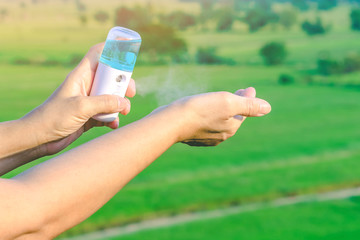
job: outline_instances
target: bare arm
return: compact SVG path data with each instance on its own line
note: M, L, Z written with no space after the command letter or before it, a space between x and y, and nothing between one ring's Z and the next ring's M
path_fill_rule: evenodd
M44 144L43 146L36 147L16 153L9 156L4 157L0 159L0 176L1 176L9 172L14 169L18 168L18 167L37 159L47 155L46 152Z
M8 157L33 148L39 145L35 134L30 134L25 137L23 133L29 133L30 128L32 127L30 123L21 119L17 120L5 122L0 123L0 165L1 163L1 159ZM20 138L23 141L19 141Z
M253 116L260 116L270 111L270 106L264 101L259 99L242 97L229 93L210 93L184 99L153 113L147 117L83 145L47 162L41 164L10 180L1 180L0 188L5 190L0 193L0 212L5 213L0 215L0 232L6 239L27 236L31 239L45 239L52 238L79 223L88 217L104 204L127 183L173 144L180 141L185 142L197 143L203 145L216 145L232 136L240 126L244 119L238 115ZM15 204L16 202L16 207L6 208ZM27 221L35 216L33 221Z

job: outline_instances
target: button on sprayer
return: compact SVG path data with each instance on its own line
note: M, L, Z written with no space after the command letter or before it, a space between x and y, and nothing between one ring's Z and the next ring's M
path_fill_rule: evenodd
M93 96L95 95L112 94L124 97L132 74L141 44L141 38L138 33L129 29L121 27L114 27L109 31L102 54L100 58L99 63L94 80L90 95ZM93 117L95 119L104 122L112 122L118 117L118 113L111 114L99 114Z
M119 82L126 81L126 76L121 74L122 75L120 75L116 78L116 82L121 83Z

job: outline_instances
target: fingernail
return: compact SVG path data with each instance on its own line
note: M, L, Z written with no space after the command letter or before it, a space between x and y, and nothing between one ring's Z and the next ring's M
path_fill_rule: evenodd
M240 95L238 96L243 96L245 92L245 90L244 89L240 89L238 90L237 90L235 94Z
M271 106L267 101L263 100L261 100L260 105L260 110L259 115L264 116L262 115L268 114L271 110Z

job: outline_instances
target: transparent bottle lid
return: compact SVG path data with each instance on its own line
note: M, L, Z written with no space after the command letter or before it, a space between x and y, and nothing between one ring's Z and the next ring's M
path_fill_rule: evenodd
M136 32L132 30L122 27L116 26L118 27L113 27L109 32L108 37L107 35L107 40L140 40L141 42L141 38L139 34L139 33Z

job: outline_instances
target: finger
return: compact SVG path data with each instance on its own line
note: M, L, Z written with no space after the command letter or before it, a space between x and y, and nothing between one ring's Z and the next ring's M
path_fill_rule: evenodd
M244 96L245 90L246 89L240 89L236 91L235 94L240 96Z
M92 128L95 127L100 127L105 125L105 123L103 122L98 121L94 119L91 118L85 123L84 128L84 132L86 132Z
M235 92L235 94L241 96L245 97L254 98L256 96L256 92L255 88L251 87L244 89L240 89ZM234 115L234 118L242 123L246 118L246 117L240 115L236 115L235 117Z
M236 116L232 117L238 121L242 122L247 118L241 115L234 115Z
M231 119L230 118L228 124L230 127L227 132L228 133L228 137L231 137L235 135L243 123L245 121L246 117L242 117L241 115L236 115L239 117L235 117Z
M121 112L127 109L128 107L129 101L116 95L101 95L99 96L95 96L81 97L79 101L79 109L80 113L89 118L95 115L103 113L114 113Z
M107 123L105 125L110 128L113 129L117 129L119 126L119 117L117 117L113 122Z
M134 80L132 79L130 79L129 85L127 89L125 96L126 94L126 96L131 98L135 96L136 92L136 85Z
M256 96L256 92L255 88L251 87L247 88L246 88L244 93L243 95L244 97L255 98Z
M130 112L131 108L131 104L129 99L125 98L124 99L126 102L126 108L123 109L125 110L120 111L120 114L125 115L126 115Z
M74 74L75 78L81 78L83 81L85 86L84 87L87 95L91 94L90 93L91 88L93 80L95 76L96 71L100 57L102 53L105 43L99 43L91 48L78 65L73 71L72 74Z
M235 94L231 94L230 100L229 98L230 107L233 111L233 116L238 115L240 115L250 117L258 117L263 116L267 114L271 111L271 105L266 101L262 99L256 98L252 98L240 96Z
M237 115L233 116L234 119L238 121L242 122L247 118L245 117L240 115ZM239 96L244 96L246 91L245 89L240 89L236 91L235 94Z
M250 87L246 89L245 88L245 92L244 96L247 97L251 97L255 98L256 96L256 92L255 88L251 87Z
M255 88L251 87L244 89L240 89L235 92L235 94L240 96L247 97L254 97L252 98L256 97L256 92Z

